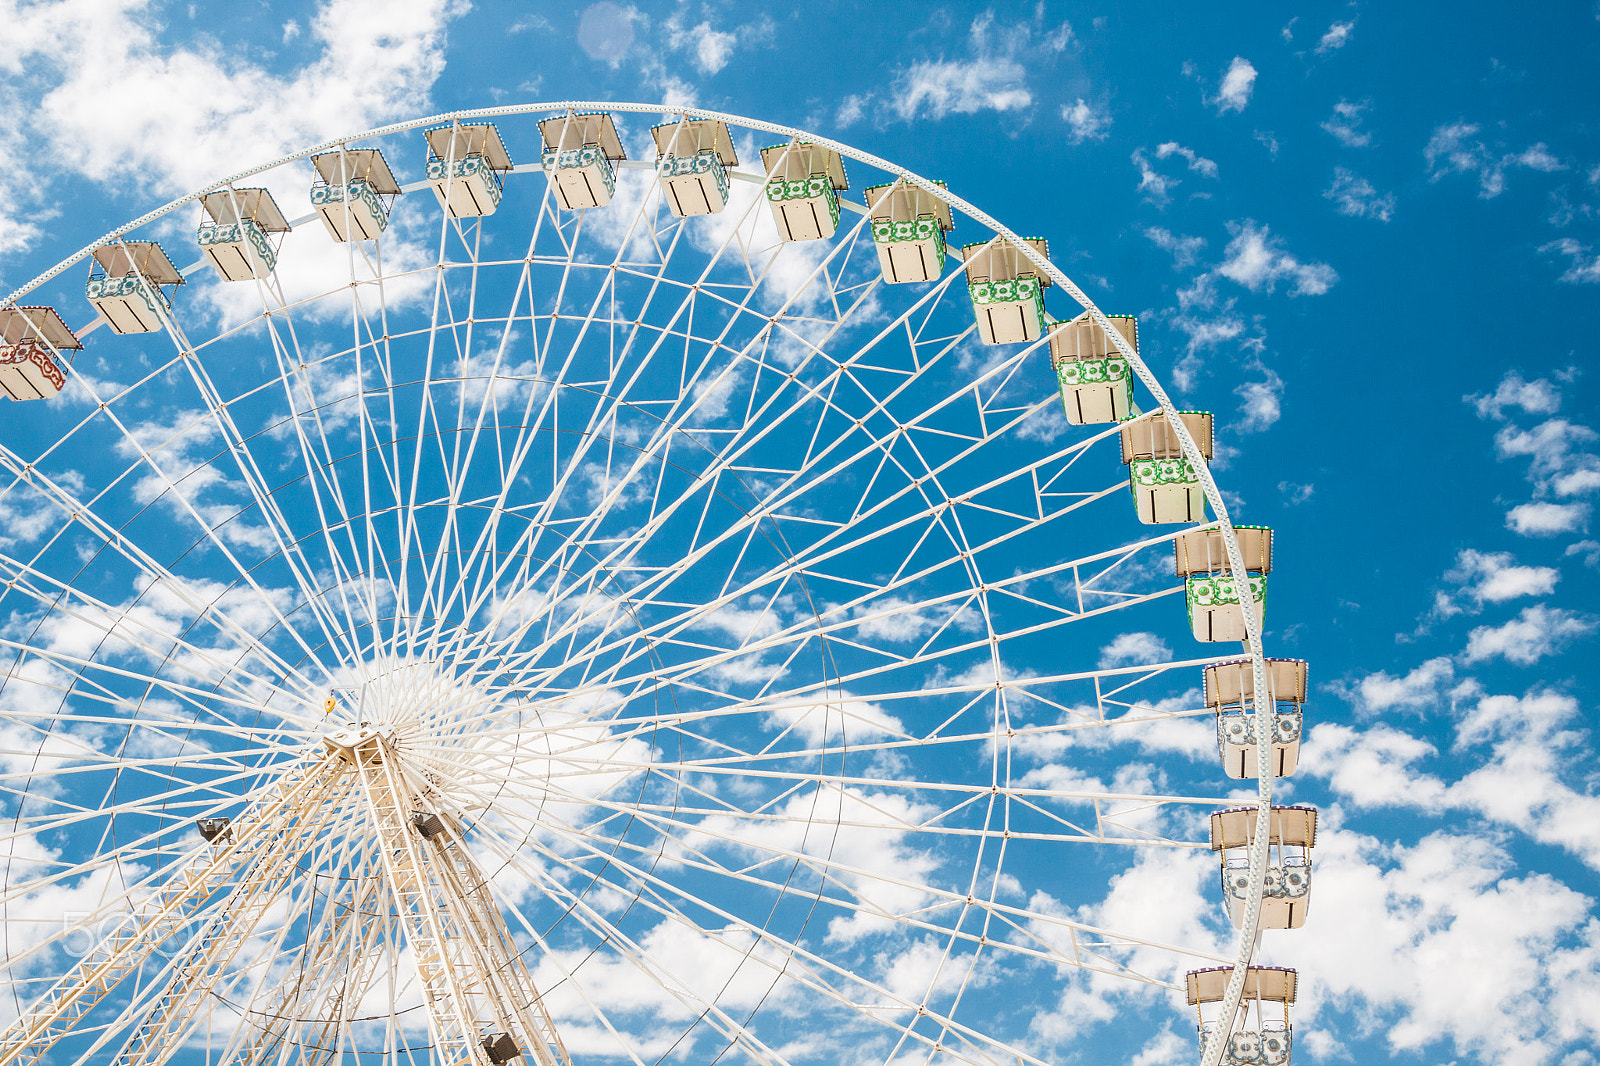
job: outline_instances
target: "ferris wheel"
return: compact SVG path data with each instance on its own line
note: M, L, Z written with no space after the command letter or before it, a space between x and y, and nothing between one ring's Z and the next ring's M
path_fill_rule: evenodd
M1161 1029L1184 1001L1198 1009L1203 1063L1287 1062L1296 973L1255 963L1263 932L1306 920L1316 811L1271 805L1273 779L1294 772L1306 696L1306 664L1266 656L1261 639L1272 531L1233 524L1210 472L1212 415L1177 410L1139 356L1135 319L1106 315L1029 239L934 182L821 136L734 116L646 105L555 103L436 115L329 142L219 181L116 230L0 303L0 508L5 986L0 1062L150 1064L735 1062L1050 1063L1048 1019L1078 1003L1085 1032L1112 1010Z

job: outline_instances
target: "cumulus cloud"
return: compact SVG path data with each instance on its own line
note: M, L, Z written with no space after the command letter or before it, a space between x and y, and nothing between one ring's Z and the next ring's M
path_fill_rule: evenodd
M1133 664L1159 663L1170 660L1172 653L1170 647L1153 632L1128 632L1119 635L1109 644L1102 648L1099 658L1099 667L1104 669Z
M1171 200L1170 189L1182 180L1162 174L1153 167L1144 149L1134 149L1130 158L1140 173L1140 180L1136 190L1146 201L1158 207L1165 207Z
M1284 388L1281 376L1267 369L1264 380L1243 383L1234 390L1241 400L1239 431L1244 432L1258 432L1271 427L1281 417L1281 400Z
M1284 503L1292 506L1304 503L1314 495L1315 488L1314 484L1300 484L1287 481L1282 481L1277 484L1277 489Z
M1600 542L1592 540L1583 540L1570 545L1566 548L1564 555L1568 557L1580 557L1585 565L1591 568L1600 567Z
M1561 573L1553 567L1519 565L1510 552L1487 553L1467 548L1459 553L1455 564L1443 577L1455 588L1436 594L1435 614L1440 617L1448 617L1466 612L1476 613L1486 604L1497 604L1524 597L1548 595L1553 592Z
M1507 527L1524 536L1553 536L1586 528L1591 506L1578 498L1600 490L1600 455L1590 449L1600 438L1592 428L1562 417L1549 417L1528 428L1510 421L1508 413L1514 410L1536 415L1554 415L1561 406L1561 390L1548 379L1525 380L1516 371L1508 372L1492 394L1464 397L1482 417L1506 423L1496 432L1495 445L1499 459L1528 459L1527 476L1540 498L1511 507L1506 516Z
M1402 677L1396 677L1382 671L1364 677L1352 686L1342 686L1344 696L1366 714L1378 714L1392 709L1418 710L1436 706L1443 698L1454 677L1453 661L1447 657L1437 657L1421 664Z
M1195 151L1176 142L1165 142L1157 146L1156 155L1157 159L1166 159L1175 155L1185 160L1189 169L1209 178L1217 178L1218 168L1215 162L1200 155Z
M1371 133L1361 129L1365 112L1370 105L1370 101L1353 102L1341 99L1334 105L1333 112L1328 119L1321 124L1321 128L1333 136L1346 147L1369 147L1374 142Z
M670 50L688 55L696 67L704 76L716 75L729 64L736 49L771 43L775 27L769 16L747 24L721 28L704 19L691 25L685 15L688 8L680 7L663 25L663 41Z
M1434 744L1391 726L1382 724L1363 730L1332 722L1315 725L1308 733L1299 758L1304 772L1326 781L1339 796L1363 808L1402 806L1428 807L1438 804L1444 797L1445 785L1439 778L1419 770L1417 764L1437 754Z
M894 80L891 108L901 120L940 119L950 114L970 114L986 110L1005 112L1030 108L1035 98L1027 80L1031 66L1064 50L1072 35L1067 24L1046 28L1037 16L1032 24L998 25L992 12L984 12L972 22L968 35L969 59L921 58L900 72Z
M1570 610L1540 604L1524 608L1517 617L1498 626L1480 626L1471 631L1463 657L1470 664L1498 657L1519 665L1528 666L1557 653L1574 640L1591 632L1597 624L1593 619Z
M1032 94L1025 86L1025 69L1013 60L1002 59L992 63L986 62L967 63L938 61L924 61L917 64L902 78L895 106L901 118L908 120L922 114L937 120L952 112L966 114L982 110L1009 111L1027 107L1032 101Z
M1543 245L1538 250L1543 254L1558 254L1566 257L1569 262L1567 269L1557 279L1564 283L1585 284L1600 283L1600 255L1591 254L1590 246L1585 245L1570 237L1564 237Z
M1423 150L1429 179L1434 182L1455 173L1473 177L1479 182L1479 198L1489 199L1500 195L1505 189L1507 170L1514 168L1551 172L1567 169L1543 143L1537 143L1519 152L1508 152L1500 148L1492 148L1479 136L1480 126L1474 123L1458 122L1436 128Z
M1323 195L1334 203L1340 213L1348 216L1370 218L1386 223L1392 218L1397 199L1393 193L1380 193L1372 183L1344 167L1336 167L1332 183Z
M1327 292L1339 278L1332 267L1324 263L1304 263L1284 249L1282 240L1273 236L1267 227L1246 220L1243 224L1229 225L1234 235L1225 251L1225 259L1216 272L1252 291L1273 291L1280 281L1288 282L1290 296L1319 295Z
M1200 353L1227 345L1259 356L1264 349L1264 338L1248 334L1245 321L1236 311L1236 299L1223 297L1218 291L1215 269L1194 277L1192 284L1178 291L1179 311L1170 320L1173 326L1187 337L1186 354L1174 367L1174 382L1181 390L1191 389L1202 363Z
M1553 414L1560 408L1561 396L1560 389L1547 379L1537 379L1531 382L1525 381L1519 372L1513 370L1504 375L1493 394L1476 394L1465 397L1466 402L1472 404L1480 417L1503 420L1507 409L1515 407L1529 414Z
M1335 21L1321 37L1315 50L1317 54L1322 55L1339 49L1345 46L1348 42L1355 26L1355 18L1348 21Z
M1311 728L1301 755L1300 771L1327 782L1339 797L1363 808L1409 807L1434 814L1446 811L1470 812L1498 826L1512 827L1543 843L1561 847L1596 869L1600 869L1600 799L1582 788L1590 734L1574 727L1583 721L1580 704L1572 695L1538 687L1521 696L1481 695L1458 711L1451 753L1463 769L1450 781L1427 767L1440 754L1432 742L1382 723L1361 731L1339 723L1323 723Z
M1597 1037L1592 989L1574 997L1569 975L1591 972L1600 958L1600 926L1591 922L1588 898L1546 875L1520 873L1507 851L1489 838L1462 832L1437 832L1402 847L1347 831L1319 833L1316 876L1317 916L1293 938L1293 964L1317 979L1304 985L1298 1019L1314 1032L1312 1020L1332 1004L1354 1004L1396 1052L1418 1052L1447 1042L1457 1055L1529 1066L1552 1059L1569 1040L1581 1047Z
M1062 104L1061 115L1068 128L1068 141L1072 144L1081 144L1087 141L1104 139L1109 136L1109 131L1112 121L1109 111L1103 104L1090 104L1080 96L1073 104Z
M1216 96L1211 102L1220 113L1244 110L1250 101L1258 73L1251 63L1240 56L1235 56L1223 76Z
M68 162L98 180L127 180L130 173L166 192L188 191L241 166L426 105L432 84L444 68L444 29L469 6L460 0L408 0L402 4L372 0L335 0L322 6L307 31L321 52L307 65L279 74L204 43L174 48L162 43L134 0L116 0L111 5L37 5L16 11L7 22L12 62L43 54L62 75L40 100L36 120L58 140L65 138L79 149Z
M1576 531L1585 528L1590 509L1588 505L1581 503L1556 503L1544 501L1536 501L1515 506L1508 511L1506 517L1506 527L1521 535L1540 537L1557 535Z
M859 744L869 738L890 734L905 736L900 719L888 713L880 705L870 701L852 698L848 693L841 693L839 698L825 703L780 706L774 709L769 716L771 723L780 730L790 730L810 747L816 747L825 742L838 743L841 739Z
M1143 147L1132 152L1131 159L1140 174L1140 181L1136 190L1146 201L1163 208L1170 202L1172 189L1182 183L1182 179L1172 174L1162 172L1153 164L1151 155ZM1192 149L1175 142L1163 142L1154 149L1154 160L1164 161L1175 157L1184 161L1187 170L1215 180L1218 175L1217 163L1200 155Z
M1148 227L1144 232L1146 237L1159 248L1173 255L1175 269L1180 269L1193 264L1206 243L1205 239L1198 236L1176 235L1162 227Z
M1495 444L1499 458L1530 458L1530 473L1538 480L1572 470L1574 465L1585 462L1581 448L1600 439L1600 435L1588 427L1565 419L1548 419L1527 430L1510 424L1496 433Z

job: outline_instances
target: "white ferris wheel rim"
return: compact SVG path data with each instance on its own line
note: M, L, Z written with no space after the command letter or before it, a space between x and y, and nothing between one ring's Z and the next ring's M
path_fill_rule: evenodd
M444 123L489 120L508 116L583 110L670 115L726 121L732 126L810 141L918 186L949 204L952 209L988 228L997 237L1015 240L1024 255L1074 298L1097 321L1162 408L1189 461L1199 473L1227 549L1234 576L1241 580L1246 572L1226 503L1216 486L1207 462L1176 412L1176 408L1144 361L1109 323L1094 302L1062 271L1019 239L1009 228L938 184L840 142L797 129L724 113L656 104L562 101L454 111L384 126L353 135L337 138L245 170L177 199L109 233L11 294L0 306L14 306L29 293L85 258L97 247L113 242L215 191L320 152L361 141ZM1247 923L1241 932L1224 1011L1226 1017L1242 992L1244 971L1254 952L1269 833L1264 832L1270 807L1272 774L1258 774L1258 830L1252 844L1250 872L1254 904L1247 909ZM1249 657L1255 673L1255 707L1258 735L1265 737L1270 716L1259 625L1250 597L1242 597ZM1222 1052L1222 1041L1212 1041L1206 1050L1206 1066L1212 1066ZM1263 743L1260 753L1264 764L1267 747ZM532 933L534 927L524 919L524 927ZM961 1025L949 1018L953 1031Z

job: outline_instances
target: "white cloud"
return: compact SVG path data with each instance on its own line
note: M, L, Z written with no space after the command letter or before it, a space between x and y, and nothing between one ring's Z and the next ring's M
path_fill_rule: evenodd
M1176 142L1165 142L1157 146L1156 155L1158 159L1166 159L1175 155L1185 159L1189 170L1197 172L1206 177L1215 179L1218 175L1218 168L1215 162L1199 155L1195 151Z
M1370 105L1370 101L1352 102L1342 99L1334 105L1333 114L1321 124L1321 128L1332 135L1346 147L1370 147L1373 141L1372 135L1361 128L1365 111Z
M1548 146L1540 142L1529 147L1522 152L1509 157L1510 162L1525 168L1548 173L1558 172L1568 168L1549 150Z
M1531 665L1548 656L1555 654L1573 640L1592 631L1596 624L1594 620L1569 610L1540 604L1524 608L1517 617L1498 626L1482 626L1473 629L1469 635L1468 644L1463 654L1465 661L1472 663L1499 657L1520 665Z
M1234 310L1236 300L1222 298L1218 291L1215 270L1195 276L1192 285L1178 291L1179 313L1171 318L1172 325L1188 337L1186 356L1174 367L1174 382L1182 391L1191 389L1201 364L1199 352L1226 344L1260 355L1264 340L1258 336L1246 336L1246 324Z
M1394 677L1383 670L1362 679L1352 688L1346 687L1344 694L1365 714L1378 714L1392 709L1417 710L1437 705L1454 677L1453 662L1446 656L1426 661L1402 677Z
M1133 151L1131 158L1140 173L1140 181L1136 191L1147 201L1158 207L1163 207L1171 201L1170 188L1181 181L1162 174L1152 167L1144 150L1140 148Z
M1338 274L1326 263L1303 263L1284 249L1281 240L1272 236L1267 228L1246 220L1242 225L1234 224L1229 227L1235 234L1226 249L1224 262L1217 268L1217 273L1253 291L1273 291L1279 281L1290 282L1290 296L1324 294L1338 281Z
M1600 542L1592 540L1583 540L1568 546L1563 554L1568 557L1581 556L1585 565L1591 568L1600 567Z
M1343 47L1348 43L1355 25L1355 18L1347 22L1334 21L1320 39L1316 49L1317 55L1326 54Z
M846 128L858 122L864 115L869 98L858 94L850 94L842 101L835 117L835 123L841 128Z
M1600 439L1600 435L1588 427L1563 419L1549 419L1528 430L1508 425L1497 433L1495 443L1499 458L1527 457L1531 458L1530 471L1537 479L1563 473L1584 460L1577 457L1577 448Z
M1258 432L1271 427L1281 417L1281 399L1284 387L1281 377L1273 371L1267 370L1263 381L1245 382L1235 388L1235 394L1241 398L1240 421L1237 427L1240 432Z
M1512 827L1540 842L1564 848L1593 868L1600 869L1600 798L1581 788L1586 776L1587 734L1572 727L1583 718L1580 705L1571 695L1537 688L1522 696L1482 695L1476 704L1458 711L1452 764L1447 764L1459 775L1448 781L1418 765L1438 755L1433 743L1381 723L1362 732L1335 722L1316 725L1310 732L1301 756L1300 771L1326 781L1339 796L1364 808L1407 807L1433 814L1449 811L1470 812L1500 826Z
M1004 112L1022 109L1031 105L1033 97L1026 85L1026 68L1019 62L1006 58L961 62L924 60L916 63L900 78L893 106L901 119L927 118L940 119L951 113L969 114L984 110Z
M1382 222L1389 222L1396 206L1396 196L1391 193L1381 193L1367 180L1342 167L1336 167L1332 183L1323 195L1334 202L1340 213L1348 216L1372 218Z
M1584 468L1571 471L1555 477L1551 483L1551 487L1559 496L1567 496L1587 494L1600 488L1600 470L1592 466L1585 466ZM1585 459L1593 458L1585 455Z
M430 87L444 68L444 33L447 23L468 9L460 0L332 0L310 22L309 37L321 45L320 55L310 64L280 75L204 44L172 49L158 40L135 0L114 0L109 4L62 4L19 10L7 23L12 56L46 55L63 69L63 79L44 93L36 118L58 141L64 137L78 149L77 166L95 179L125 181L131 173L165 191L186 192L233 169L427 105Z
M862 603L853 609L853 616L858 619L857 634L865 640L899 643L920 639L942 625L961 609L959 604L924 604L894 596L884 596ZM967 625L974 616L971 610L957 621L957 625Z
M1591 973L1600 957L1600 929L1589 916L1589 899L1543 874L1514 875L1515 863L1495 842L1471 834L1438 832L1410 846L1396 846L1350 832L1331 830L1318 836L1314 918L1294 935L1292 964L1316 980L1303 983L1297 1030L1315 1031L1315 1020L1328 1005L1353 1005L1369 1028L1385 1035L1392 1050L1417 1052L1448 1042L1456 1054L1522 1066L1548 1061L1567 1040L1582 1046L1598 1035L1593 1001L1576 994L1568 974Z
M1170 660L1172 653L1170 647L1153 632L1128 632L1119 635L1109 644L1102 648L1099 658L1099 667L1103 669L1132 664L1158 663Z
M775 729L790 729L810 747L818 747L826 741L838 742L841 738L848 742L860 743L869 738L889 734L904 735L903 725L899 719L885 711L879 704L851 697L849 693L841 693L839 699L817 704L774 708L769 717Z
M1472 175L1479 181L1479 198L1492 198L1504 192L1507 168L1518 167L1544 172L1563 170L1565 166L1540 142L1520 152L1507 152L1490 148L1479 135L1480 127L1474 123L1458 122L1436 128L1423 150L1430 181L1437 181L1450 174Z
M891 106L901 120L940 119L949 114L970 114L986 110L1005 112L1031 107L1034 98L1028 83L1030 67L1064 49L1072 33L1066 24L1046 30L1040 10L1031 24L996 25L992 11L980 15L973 21L968 35L971 58L963 60L920 59L896 75Z
M1563 504L1539 501L1518 505L1506 513L1506 526L1517 533L1526 536L1551 536L1574 531L1584 528L1589 514L1589 506L1581 503Z
M1303 771L1326 781L1336 793L1363 808L1401 806L1430 807L1442 802L1446 788L1438 777L1419 771L1415 764L1438 753L1436 748L1427 741L1382 723L1363 731L1338 723L1321 723L1309 730L1299 758Z
M724 29L703 20L691 26L687 24L684 8L680 8L663 23L663 43L672 51L687 54L698 70L705 76L714 76L727 66L737 48L770 43L775 28L771 18L764 17L751 23Z
M774 853L803 853L818 867L833 867L834 892L842 887L862 903L864 909L829 921L827 939L848 942L898 926L895 918L925 905L928 895L923 889L938 864L938 857L912 843L910 828L937 814L937 807L915 802L900 792L876 793L854 788L823 787L797 794L770 812L780 817L770 821L744 819L735 814L710 816L702 821L698 832L686 834L684 847L713 852L733 850L764 858ZM838 827L820 835L814 830L817 823Z
M1570 237L1564 237L1541 246L1538 250L1544 254L1556 253L1567 257L1571 261L1558 280L1567 283L1581 283L1585 284L1600 283L1600 255L1590 255L1590 246L1585 245Z
M1521 697L1497 695L1485 696L1457 727L1457 748L1489 743L1489 758L1451 786L1447 801L1453 806L1470 809L1495 822L1515 828L1541 842L1564 848L1595 869L1600 869L1600 797L1574 788L1568 778L1582 786L1587 775L1582 768L1589 748L1587 734L1571 728L1582 721L1581 705L1570 695L1537 688Z
M431 87L445 66L445 29L470 6L462 0L336 0L322 5L306 26L291 21L282 30L304 63L271 70L244 51L223 48L207 35L173 46L140 0L75 1L14 7L6 17L9 66L26 70L39 99L18 110L60 151L52 166L19 183L20 168L7 167L0 179L0 253L30 246L38 231L4 219L18 205L61 196L42 174L79 174L114 185L119 193L152 190L161 195L187 192L252 163L429 107ZM301 214L312 176L303 165L272 172L261 178L290 218ZM323 239L311 250L314 263L302 271L301 252L294 253L294 279L324 273L316 264L336 258L348 285L347 254ZM401 266L414 257L399 230L392 229L385 251L386 263ZM225 286L205 285L202 299L213 306L254 296L254 291L224 293ZM49 218L49 210L29 212L34 219ZM394 289L391 300L408 294Z
M1525 381L1517 371L1511 370L1504 376L1493 394L1484 395L1474 394L1464 398L1474 406L1479 416L1502 420L1507 407L1516 407L1529 414L1553 414L1559 409L1561 397L1560 390L1547 379L1537 379L1531 382Z
M1162 227L1149 227L1144 232L1147 238L1159 248L1173 255L1175 269L1180 269L1193 264L1206 243L1205 239L1199 236L1175 235Z
M1103 140L1108 136L1112 120L1108 109L1102 104L1090 104L1080 97L1072 104L1062 104L1061 115L1068 128L1068 141L1072 144L1080 144L1092 140Z
M1459 553L1455 564L1443 577L1457 587L1453 592L1440 592L1436 598L1435 615L1448 617L1468 611L1475 613L1486 603L1500 603L1523 597L1549 595L1561 576L1556 568L1519 565L1510 552L1487 553L1467 548Z
M693 50L697 67L704 73L710 75L716 74L728 64L738 37L729 33L714 30L706 23L701 23L691 32L694 40Z
M1253 65L1242 57L1236 56L1232 61L1224 74L1216 97L1211 101L1220 114L1230 111L1242 111L1250 101L1257 76L1257 72Z
M1045 23L1041 6L1026 23L997 24L992 10L979 15L970 25L965 58L921 58L896 70L881 105L873 93L847 95L836 114L841 128L859 121L863 115L903 121L938 120L950 114L971 114L987 110L1006 112L1026 110L1035 104L1028 78L1053 62L1072 38L1071 26L1065 23L1049 28ZM1111 118L1102 108L1079 101L1078 105L1063 105L1061 112L1075 143L1102 138Z
M1287 504L1291 506L1306 502L1313 496L1315 489L1314 484L1299 484L1286 481L1282 481L1277 484L1277 489Z

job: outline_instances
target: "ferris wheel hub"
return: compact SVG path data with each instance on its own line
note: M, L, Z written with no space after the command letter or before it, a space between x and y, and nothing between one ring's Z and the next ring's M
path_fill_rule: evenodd
M392 743L393 731L385 727L360 727L360 728L341 730L324 736L323 743L325 749L353 765L374 762L381 756L384 747Z

